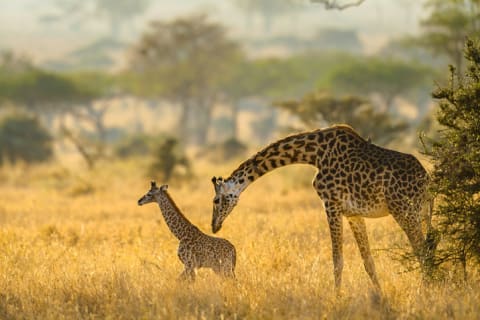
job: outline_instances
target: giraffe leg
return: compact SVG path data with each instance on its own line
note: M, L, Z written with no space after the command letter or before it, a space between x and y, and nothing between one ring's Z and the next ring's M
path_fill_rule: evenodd
M350 226L357 243L361 256L363 260L365 269L375 287L380 291L380 285L377 278L374 261L371 254L369 244L364 218L360 217L349 217L348 220Z
M185 267L184 271L180 274L179 279L179 280L184 281L194 281L195 279L195 273L193 268Z
M227 264L221 270L220 274L224 277L231 278L235 279L235 275L234 270L232 266Z
M342 276L343 266L343 230L342 215L342 211L339 207L331 205L327 202L325 204L326 212L329 226L332 245L332 253L334 269L335 288L338 293L341 287Z
M232 260L228 258L224 266L223 270L224 276L231 278L235 278L234 268L235 268Z

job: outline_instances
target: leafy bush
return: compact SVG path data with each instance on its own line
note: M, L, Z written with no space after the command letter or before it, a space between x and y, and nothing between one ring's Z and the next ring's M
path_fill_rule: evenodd
M386 145L396 138L399 134L407 129L408 125L404 122L395 118L389 114L375 109L369 101L363 98L355 96L336 97L330 93L320 90L307 94L299 100L294 100L278 102L276 106L298 117L305 127L311 129L321 127L321 126L342 123L348 124L358 131L360 135L371 138L376 143L382 145Z
M434 141L430 154L435 161L433 173L433 185L432 189L439 199L439 205L434 214L438 221L438 230L443 238L435 258L436 265L442 265L448 262L460 267L463 272L464 277L467 281L467 267L470 261L473 268L479 271L480 255L480 204L479 200L480 190L480 98L480 44L469 40L466 47L465 56L470 65L464 77L457 76L455 67L451 67L451 80L449 86L440 88L433 93L434 98L441 99L437 116L438 121L443 127L439 134L439 138Z
M49 160L53 154L53 148L52 146L53 140L49 133L40 123L36 117L24 114L15 114L6 117L0 121L0 165L6 160L12 164L22 161L28 163L43 162Z
M158 177L162 179L161 181L166 183L170 180L174 173L174 170L178 167L183 167L188 174L190 171L190 163L187 157L184 152L180 147L177 138L169 137L160 142L154 149L154 155L155 159L149 168L148 173L151 177Z
M143 134L138 134L127 137L123 140L117 144L114 148L114 154L118 157L123 159L135 156L145 156L151 154L154 138Z
M223 157L226 161L227 160L241 156L243 156L247 150L247 147L242 143L238 140L234 138L230 138L225 141L220 145L221 149L223 152Z

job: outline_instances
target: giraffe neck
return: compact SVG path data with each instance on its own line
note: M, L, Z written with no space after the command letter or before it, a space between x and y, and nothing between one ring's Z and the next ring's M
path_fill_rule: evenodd
M162 194L157 196L156 199L161 211L165 221L170 230L174 235L177 239L181 240L192 236L196 236L200 232L198 228L189 221L181 212L169 194L165 190Z
M314 131L302 133L290 136L275 142L269 145L242 163L225 181L234 187L239 194L250 184L263 175L277 168L293 164L308 164L317 167L319 167L323 159L334 145L336 136L335 131L318 129Z

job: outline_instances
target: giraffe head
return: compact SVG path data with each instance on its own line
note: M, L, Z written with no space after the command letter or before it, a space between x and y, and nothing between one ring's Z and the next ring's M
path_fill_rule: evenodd
M213 200L212 232L215 233L220 230L221 227L224 220L230 213L238 202L240 192L233 181L223 180L220 176L219 178L213 177L212 180L215 190L215 196Z
M143 196L138 200L138 205L142 205L153 202L157 202L156 197L156 196L160 195L165 192L168 188L168 185L163 185L159 187L158 188L155 181L151 181L151 187L149 191Z

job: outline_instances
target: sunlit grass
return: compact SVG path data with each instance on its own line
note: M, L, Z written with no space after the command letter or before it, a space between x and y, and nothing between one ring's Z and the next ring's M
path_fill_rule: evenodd
M472 275L472 284L459 286L449 282L432 286L423 286L418 272L408 272L383 249L407 245L406 237L390 217L368 221L368 229L377 269L385 296L382 300L374 294L349 228L345 225L345 263L342 295L334 294L330 239L322 205L309 183L314 173L311 168L299 166L280 169L252 184L243 194L237 207L224 224L219 236L229 239L237 248L237 281L224 281L209 270L199 270L196 283L188 284L176 281L183 267L176 255L177 241L169 232L156 205L138 207L136 201L149 188L149 177L144 176L144 162L102 163L92 172L76 171L51 165L26 170L15 168L1 172L0 203L0 318L58 319L133 318L189 319L236 318L262 319L377 318L433 319L444 318L474 319L480 316L480 275ZM170 192L185 215L205 232L210 233L212 190L210 179L212 175L227 175L238 164L234 162L218 166L195 163L196 177L190 181L170 181Z

